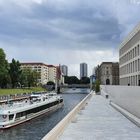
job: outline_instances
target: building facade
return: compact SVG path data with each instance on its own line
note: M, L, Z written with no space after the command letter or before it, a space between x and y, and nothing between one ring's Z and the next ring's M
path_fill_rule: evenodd
M66 65L62 65L61 67L60 65L61 72L62 72L64 76L68 76L68 67Z
M80 79L83 77L87 77L88 75L88 67L86 63L81 63L80 66Z
M119 55L120 71L120 85L125 85L140 86L140 24L133 29L133 30L124 40L121 44L119 50Z
M103 62L100 66L98 65L95 71L96 76L96 80L97 79L100 81L101 85L119 85L119 63L117 62Z
M40 83L44 85L48 83L47 82L51 81L55 83L59 81L59 82L63 84L64 82L64 77L61 73L59 66L49 65L47 65L43 63L38 63L34 62L36 63L21 63L21 68L22 70L26 69L30 69L35 71L38 72L39 76L38 75L39 79L38 77L38 83Z
M47 65L48 67L48 81L52 81L52 82L56 83L57 70L56 66L51 65Z
M39 79L38 77L38 83L45 84L47 83L49 79L48 78L49 70L47 65L43 63L21 63L21 69L30 69L35 71L38 72L39 76L38 75Z

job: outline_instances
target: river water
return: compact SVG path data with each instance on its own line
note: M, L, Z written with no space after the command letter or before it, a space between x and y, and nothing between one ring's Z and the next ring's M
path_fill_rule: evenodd
M60 121L76 106L89 92L89 90L87 89L75 89L77 90L69 89L71 90L67 90L64 94L61 94L64 100L64 106L56 111L52 113L47 116L41 116L37 118L19 125L9 129L5 130L1 130L0 133L0 140L41 140L56 124Z

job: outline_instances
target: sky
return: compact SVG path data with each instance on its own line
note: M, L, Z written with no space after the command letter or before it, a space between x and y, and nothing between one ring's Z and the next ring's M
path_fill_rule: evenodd
M140 19L140 0L72 0L0 0L0 48L3 48L6 54L7 58L9 62L14 58L22 62L43 62L43 63L56 65L63 64L67 65L69 70L69 75L74 75L79 76L80 63L84 62L88 64L88 75L92 74L92 69L99 64L104 61L119 61L119 56L118 52L119 50L119 46L122 41L133 28L139 23Z

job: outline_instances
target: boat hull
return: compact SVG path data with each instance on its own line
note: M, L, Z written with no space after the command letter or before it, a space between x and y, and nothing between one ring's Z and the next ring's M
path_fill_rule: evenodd
M42 111L36 113L27 118L17 121L16 121L13 123L8 124L3 126L0 126L0 130L3 129L7 129L18 125L31 120L41 116L44 115L48 115L53 112L60 108L64 105L63 101L62 103L60 103L56 105L46 109Z

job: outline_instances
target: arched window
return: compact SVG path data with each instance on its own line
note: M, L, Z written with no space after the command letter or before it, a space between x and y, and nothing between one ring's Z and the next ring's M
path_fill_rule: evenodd
M110 80L108 79L106 79L106 85L110 85Z

